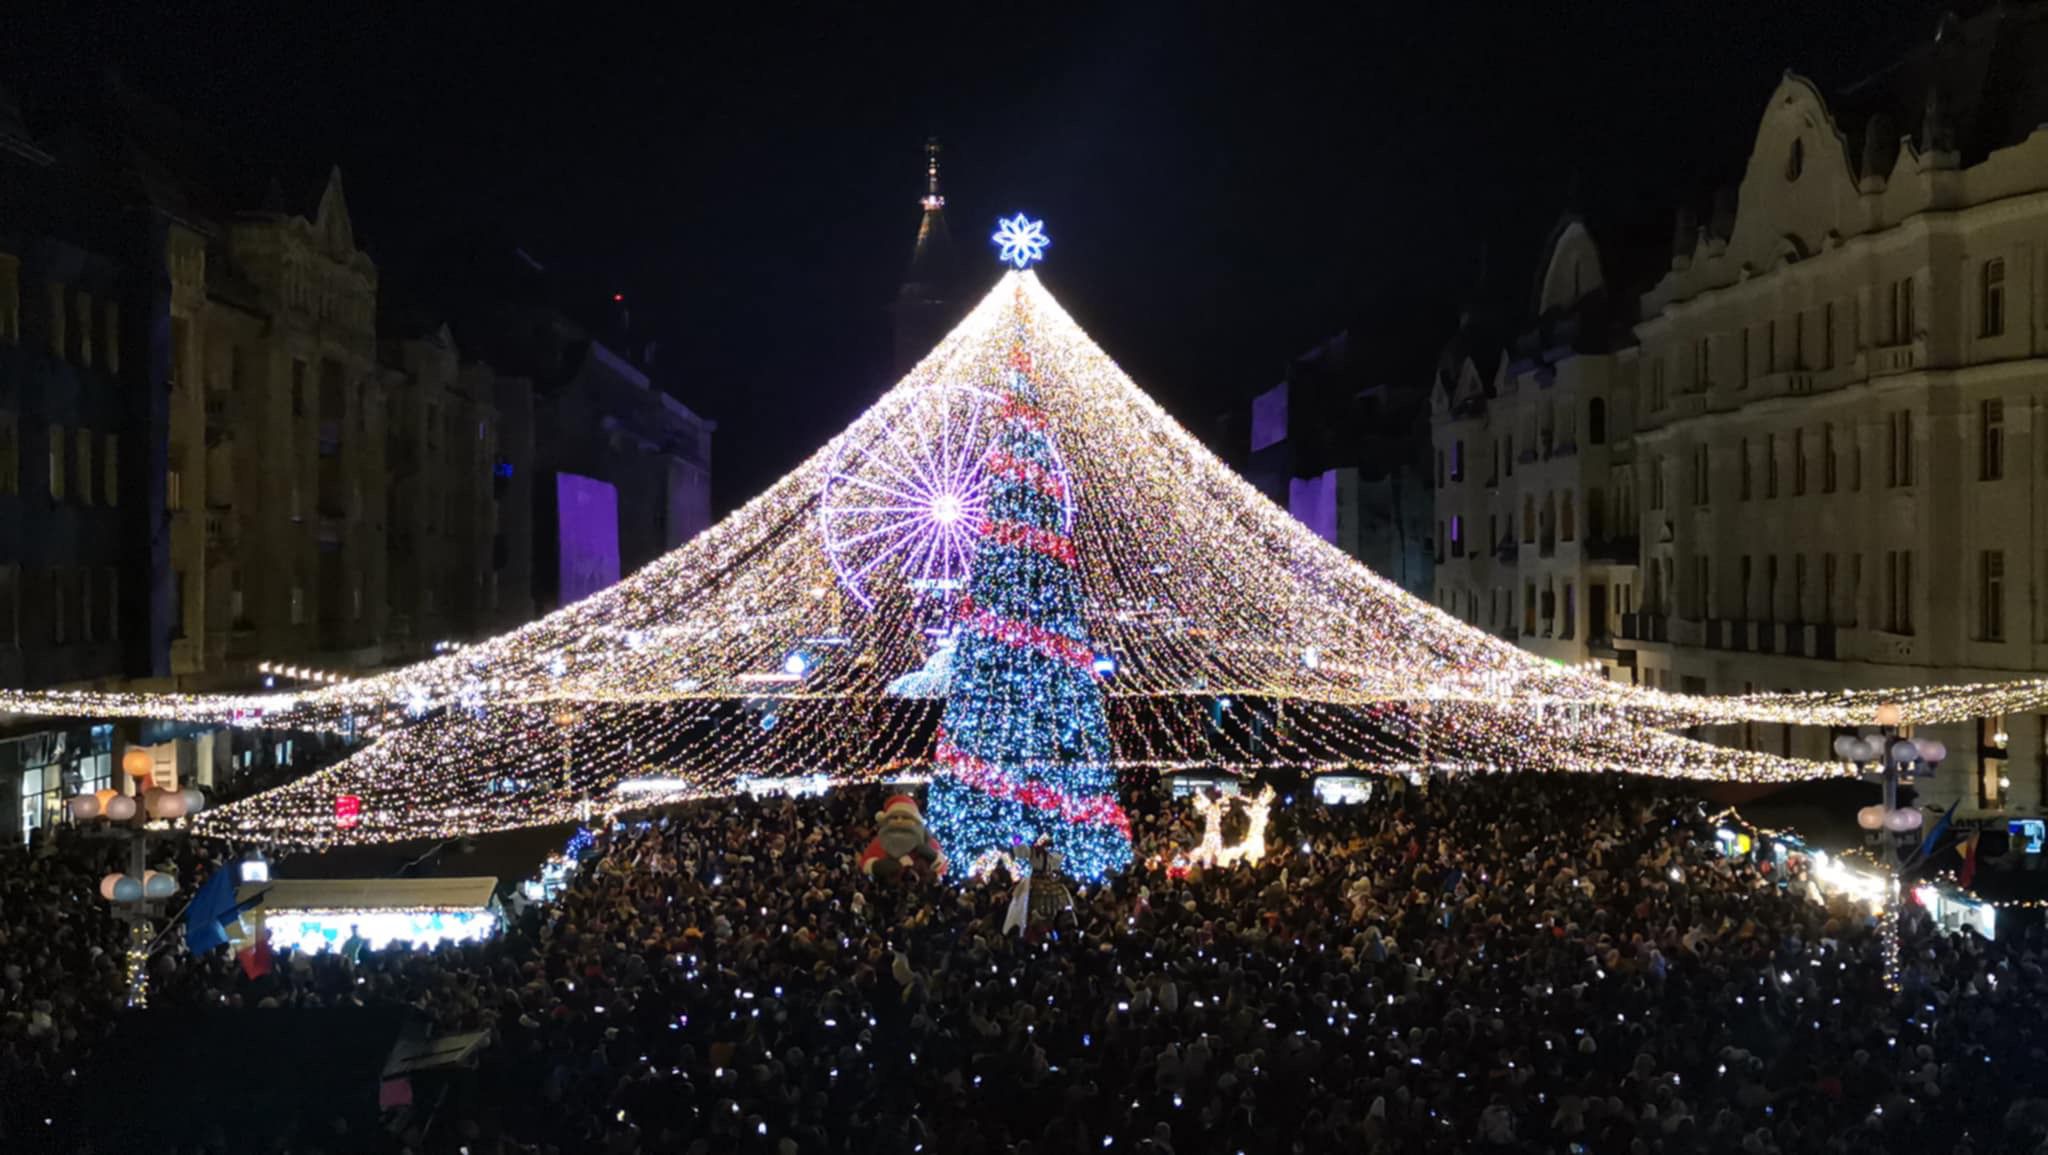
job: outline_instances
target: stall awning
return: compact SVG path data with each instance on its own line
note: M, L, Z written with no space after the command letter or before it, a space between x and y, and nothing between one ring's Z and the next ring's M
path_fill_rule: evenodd
M435 909L442 910L490 909L498 882L492 877L451 877L445 878L295 879L243 884L237 894L242 900L267 891L262 906L267 913L288 910L351 910L358 911Z

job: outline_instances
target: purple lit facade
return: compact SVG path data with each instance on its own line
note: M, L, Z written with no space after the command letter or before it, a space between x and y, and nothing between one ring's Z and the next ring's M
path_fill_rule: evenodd
M609 483L570 473L559 473L555 479L558 562L559 602L566 605L615 584L620 578L617 489Z

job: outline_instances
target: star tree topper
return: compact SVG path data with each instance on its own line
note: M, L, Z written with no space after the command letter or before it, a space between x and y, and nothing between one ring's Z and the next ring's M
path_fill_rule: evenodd
M991 239L999 246L999 259L1022 269L1032 263L1043 259L1045 248L1050 244L1041 220L1030 220L1020 212L1013 219L998 218L998 229Z

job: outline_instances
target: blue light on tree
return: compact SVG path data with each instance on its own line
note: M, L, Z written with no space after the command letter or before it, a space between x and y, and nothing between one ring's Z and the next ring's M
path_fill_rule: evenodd
M1032 220L1020 213L1012 218L998 220L998 229L991 239L999 246L999 259L1020 269L1042 259L1049 242L1042 220Z

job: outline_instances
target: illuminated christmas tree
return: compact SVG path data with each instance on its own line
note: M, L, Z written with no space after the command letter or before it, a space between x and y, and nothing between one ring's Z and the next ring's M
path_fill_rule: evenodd
M966 594L958 604L959 623L928 811L932 829L953 860L969 864L1048 835L1072 874L1089 879L1127 866L1131 856L1128 819L1116 801L1109 721L1087 629L1077 553L1071 537L1071 495L1052 442L1058 432L1041 405L1029 349L1028 298L1017 290L1007 362L1001 372L999 426L982 464L988 479L976 528L979 534ZM1030 228L1021 218L1005 224L1005 234Z

